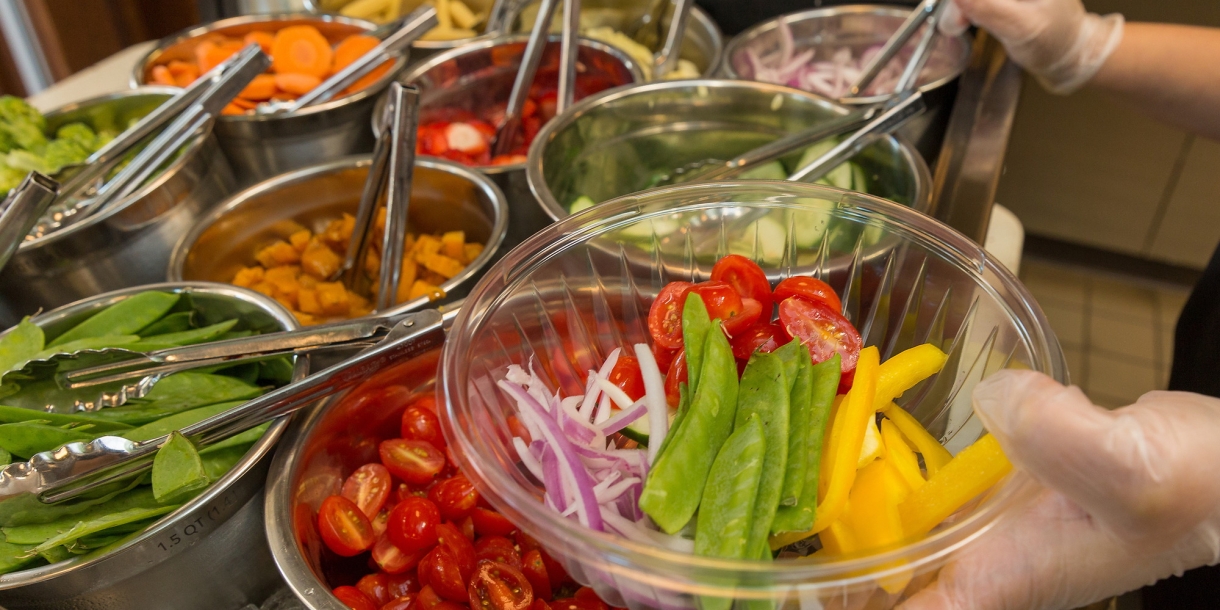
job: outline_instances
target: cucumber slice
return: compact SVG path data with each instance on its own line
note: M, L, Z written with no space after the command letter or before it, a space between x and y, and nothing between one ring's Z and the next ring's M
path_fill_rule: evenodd
M823 179L819 179L816 183L825 184L848 190L852 190L852 166L851 162L845 162L828 173ZM816 143L808 148L797 163L796 168L801 168L832 149L839 142L833 138Z
M777 161L772 161L745 172L740 175L740 179L759 180L784 180L789 176L782 164Z
M868 178L864 169L860 166L854 163L850 163L852 175L852 190L863 193L868 193Z
M625 428L618 432L628 438L637 442L642 446L648 446L650 432L649 415L644 415L636 420ZM670 409L668 415L669 424L671 429L677 414L676 409Z
M654 233L662 239L680 229L677 221L670 219L656 219L651 221L639 222L618 231L619 236L625 239L644 241L651 240Z
M569 207L571 214L575 214L583 210L593 207L595 203L592 199L587 196L582 195L574 201L573 201Z

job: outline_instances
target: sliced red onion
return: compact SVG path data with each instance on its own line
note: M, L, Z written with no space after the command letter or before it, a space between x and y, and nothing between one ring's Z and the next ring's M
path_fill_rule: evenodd
M593 371L589 371L589 376L586 383L585 392L580 405L578 411L584 419L591 421L593 417L596 406L597 400L600 395L600 389L596 382L598 378L597 373Z
M544 482L544 475L542 466L540 462L532 453L523 440L519 437L513 437L513 445L522 463L537 480Z
M644 399L648 409L650 431L649 436L648 456L650 464L654 461L661 445L668 433L668 409L664 387L664 379L650 349L644 344L636 344L634 347L644 381L645 393Z
M597 382L601 390L610 397L613 402L621 409L629 407L633 401L623 390L606 379L599 377Z
M612 410L610 397L603 393L598 404L594 417L594 423L599 424L603 423L609 419Z
M605 487L600 490L595 489L595 494L599 502L604 503L612 502L624 494L629 489L636 484L640 482L640 479L633 477L628 477Z
M567 509L568 503L562 482L558 460L555 454L549 447L545 447L541 460L544 475L543 482L546 488L546 496L552 507L556 510L562 512Z
M646 397L622 410L617 414L605 421L601 426L602 432L607 435L620 431L641 417L649 411L645 402Z

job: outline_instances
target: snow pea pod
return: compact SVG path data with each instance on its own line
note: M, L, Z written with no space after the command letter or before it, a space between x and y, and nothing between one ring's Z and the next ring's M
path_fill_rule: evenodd
M111 335L96 337L88 337L72 341L42 350L30 359L46 359L58 354L69 354L83 350L96 350L114 347L121 347L126 349L140 340L139 335L129 334L122 335Z
M33 552L33 545L23 545L11 544L4 542L0 542L0 574L23 569L36 561L39 556Z
M123 432L119 436L135 441L141 441L153 439L169 434L241 404L246 401L231 401L203 407L175 414Z
M105 515L91 521L81 521L67 531L44 542L35 548L40 552L68 544L84 536L104 532L110 528L166 514L176 509L179 505L168 505L149 508L134 508Z
M4 527L0 529L6 541L15 544L30 544L39 545L70 530L82 522L94 522L104 518L110 514L132 510L157 508L164 505L157 502L150 488L144 487L136 490L124 493L107 502L93 506L82 512L43 523Z
M154 498L159 502L181 501L194 493L206 487L210 482L198 451L192 443L175 430L158 450L154 458L152 473L152 488Z
M0 425L0 448L23 459L27 459L37 453L54 449L71 442L92 440L99 435L95 430L86 426L74 428L66 428L50 425L44 420L30 420L20 422Z
M43 349L45 341L43 331L26 317L6 335L0 339L0 373L10 370L30 359L36 354Z
M103 310L51 341L48 347L53 347L83 338L105 336L135 334L155 322L171 310L179 300L179 295L164 292L150 291L134 295Z
M732 431L737 401L738 385L736 364L727 339L722 332L708 332L704 347L699 386L693 395L687 416L673 435L673 441L664 454L660 455L650 471L638 504L665 531L672 534L682 529L695 513L712 465L716 455Z
M12 527L52 522L73 515L79 514L95 506L107 503L138 487L147 483L147 474L127 480L108 484L90 492L88 497L57 504L45 504L32 494L23 494L0 502L0 527Z
M209 446L201 450L201 455L206 455L210 453L217 452L236 446L249 445L258 440L266 433L270 426L270 422L268 422L247 430Z
M142 330L139 334L142 338L163 334L180 332L190 330L193 325L194 311L181 311L166 315L157 321Z
M695 555L731 559L747 558L749 537L757 497L764 470L764 458L767 442L761 418L753 413L728 439L718 453L709 473L709 481L702 494L694 544Z
M0 424L16 423L33 420L40 420L48 422L52 425L61 427L73 424L88 424L93 426L92 430L99 433L104 433L130 430L131 426L122 423L99 420L91 414L67 414L53 413L22 408L0 405Z
M704 356L705 343L709 332L714 326L710 318L706 307L700 296L692 292L687 296L682 315L682 325L683 341L688 371L688 385L692 395L697 394Z
M246 455L253 443L246 443L218 449L211 447L201 452L201 457L205 470L210 481L214 482L229 472Z
M773 353L784 362L785 376L788 383L790 416L789 420L788 451L779 506L795 506L801 494L805 480L806 460L810 446L812 395L812 361L808 350L798 341L793 340Z
M755 352L750 358L741 377L735 424L737 430L756 419L760 422L766 441L761 470L767 474L760 479L749 528L745 557L757 558L767 550L767 540L783 487L789 444L788 434L790 410L788 385L785 378L783 361L774 354Z
M840 377L840 357L837 353L831 359L810 367L811 388L809 406L804 417L808 423L807 444L801 455L806 456L803 469L804 483L796 504L792 506L782 506L778 509L771 528L773 533L788 532L804 532L811 528L815 520L823 445L829 413L835 397ZM797 417L795 410L792 416Z

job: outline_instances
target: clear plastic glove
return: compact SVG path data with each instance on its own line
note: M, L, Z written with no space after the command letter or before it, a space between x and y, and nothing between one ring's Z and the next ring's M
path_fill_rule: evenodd
M1133 405L1113 411L1094 406L1078 388L1062 386L1040 373L1003 370L978 385L973 395L975 410L1015 464L1047 488L1025 511L986 536L940 571L937 581L900 606L900 610L976 610L1073 608L1141 587L1191 568L1218 563L1220 553L1220 399L1179 392L1149 392Z
M1123 19L1118 13L1104 16L1087 12L1080 0L946 0L951 2L940 21L941 30L952 35L960 34L970 22L983 28L998 38L1005 47L1013 61L1035 75L1046 88L1055 93L1065 94L1077 90L1093 77L1121 40Z

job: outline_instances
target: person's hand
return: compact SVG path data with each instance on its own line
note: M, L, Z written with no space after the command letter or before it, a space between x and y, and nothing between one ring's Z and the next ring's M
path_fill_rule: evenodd
M1182 392L1151 392L1130 406L1111 411L1092 405L1078 388L1061 386L1046 376L1028 371L1001 371L979 384L973 394L975 411L1015 465L1048 488L1020 514L987 535L941 570L935 582L900 606L900 610L981 610L1074 608L1143 586L1186 570L1220 561L1220 399Z
M1046 88L1055 93L1068 93L1081 87L1095 74L1121 40L1123 21L1121 14L1103 16L1086 12L1080 0L944 0L951 2L940 21L941 30L953 35L960 34L970 22L982 27L998 38L1005 47L1013 61L1035 75Z

